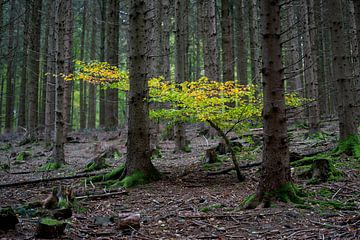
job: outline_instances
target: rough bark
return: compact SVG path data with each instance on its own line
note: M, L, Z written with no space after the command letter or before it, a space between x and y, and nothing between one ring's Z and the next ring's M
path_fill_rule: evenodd
M234 62L232 38L232 24L230 12L230 8L232 8L232 3L228 0L222 0L221 3L221 23L222 39L221 37L222 43L222 55L223 77L223 81L229 81L234 80Z
M170 33L171 29L170 14L171 2L173 1L167 0L162 0L162 18L163 22L162 31L162 43L163 47L162 51L163 55L163 65L162 70L164 78L168 81L170 81Z
M247 83L247 53L245 39L245 32L244 30L245 26L243 10L243 0L239 0L235 2L236 10L236 32L237 54L237 58L236 62L237 66L237 78L239 82L240 83L246 85Z
M73 69L72 58L72 43L73 23L72 0L67 0L65 8L66 9L65 16L66 20L65 24L64 47L64 74L69 75L73 72L72 67ZM71 127L72 123L71 118L71 106L73 106L72 101L73 85L73 81L64 81L64 95L63 108L64 130L63 128L64 134L64 139L66 139L68 132L71 131Z
M65 163L64 148L64 120L63 116L64 112L63 104L64 100L64 81L63 77L58 73L63 73L65 69L65 51L66 49L64 45L65 40L66 28L66 8L67 4L61 0L55 0L55 43L56 49L55 53L56 69L56 74L55 81L56 79L55 111L55 128L54 145L52 158L48 161L61 164Z
M105 49L106 29L106 17L107 2L106 0L102 0L100 8L101 12L101 18L100 47L100 61L105 61ZM99 123L100 127L105 127L105 118L106 120L105 110L106 106L105 105L105 90L101 89L99 91L99 98L100 102L99 107Z
M333 54L334 79L337 86L337 102L338 100L337 108L339 119L340 141L345 140L350 136L357 134L357 128L355 122L355 114L354 97L352 89L352 78L350 58L350 52L345 42L343 24L343 17L340 10L341 8L341 2L334 0L329 0L326 5L328 13L332 20L330 23L331 43Z
M354 10L354 14L356 29L355 28L356 34L357 44L357 58L355 62L357 62L357 66L355 66L355 68L359 68L360 64L359 50L360 46L360 1L353 0ZM356 83L357 88L356 91L357 100L356 105L357 105L359 110L360 106L360 96L359 98L360 93L360 89L359 84L360 86L360 80L359 78L360 76L357 76ZM359 118L360 112L358 111L357 110L358 118L358 122L360 117Z
M280 1L277 0L273 1L261 1L262 42L263 69L262 67L264 95L263 120L264 124L263 147L263 161L260 180L257 192L257 198L258 202L264 202L267 207L270 201L277 197L276 192L283 186L290 183L291 179L290 175L289 156L289 150L287 136L287 128L285 112L284 81L283 83L283 68L281 58L280 27Z
M136 172L141 171L149 180L158 178L159 176L158 172L153 165L150 159L149 119L149 103L143 99L148 99L148 93L147 70L146 68L147 58L146 50L147 52L146 21L147 21L146 16L146 4L144 0L130 0L129 25L129 77L130 87L128 101L129 99L128 132L127 157L123 176L127 175L128 176Z
M320 113L318 87L318 75L317 54L316 37L316 33L314 11L314 4L313 0L303 0L303 4L305 11L305 67L305 78L307 94L307 97L314 100L309 104L308 109L309 133L312 134L318 132L320 128Z
M82 129L86 128L86 86L84 82L85 81L80 80L79 86L80 94L80 129ZM80 60L84 61L85 45L85 39L87 27L87 16L88 0L84 0L83 2L82 23L81 35L80 44Z
M38 125L38 91L39 87L40 55L40 48L41 26L41 18L42 4L42 0L34 0L32 4L30 24L30 28L29 57L29 62L28 97L28 126L29 134L30 138L34 138L36 134Z
M55 116L55 77L54 79L55 71L55 52L56 48L55 37L55 4L52 0L48 7L48 11L50 12L50 16L48 24L49 25L48 44L47 59L46 57L47 71L48 71L46 76L47 78L46 83L46 97L45 102L46 100L45 113L45 141L49 144L51 140L51 135L54 130Z
M107 45L106 54L107 62L114 66L118 66L119 39L119 0L108 0L107 21ZM105 113L106 117L105 124L107 128L116 128L118 124L118 90L114 89L107 89L106 92L106 104Z
M18 130L23 131L26 127L26 95L27 81L28 57L29 29L30 7L30 1L26 0L25 5L24 30L23 28L23 57L22 55L23 60L22 64L21 81L20 86L19 103L18 124Z
M14 24L16 11L15 6L16 0L10 0L9 22L8 31L9 36L8 43L8 55L7 68L6 89L6 93L5 126L5 132L11 132L13 128L13 124L14 94L14 86L15 68L14 64L15 50L15 43L14 38L15 40Z
M89 85L88 115L87 123L88 128L92 129L96 128L96 86L92 84ZM96 57L96 38L97 28L98 26L95 20L95 17L96 7L94 7L93 10L92 26L91 35L91 46L90 59L95 61Z
M188 0L176 0L175 11L176 30L175 37L176 64L175 73L175 83L181 83L185 81L188 75L187 68L187 64L186 66L188 56L187 52L188 36L188 10L189 4ZM178 122L175 126L174 132L175 134L175 151L178 152L185 150L187 144L185 126L183 122Z
M250 50L251 73L252 84L259 84L260 82L260 71L259 56L259 52L258 25L258 12L257 14L258 5L257 0L249 0L248 3L249 4L248 9L249 10L248 15L249 24Z

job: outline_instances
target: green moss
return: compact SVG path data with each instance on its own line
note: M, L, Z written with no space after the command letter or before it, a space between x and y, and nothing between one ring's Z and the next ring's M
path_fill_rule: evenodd
M253 201L254 202L255 201L257 197L256 194L252 194L248 196L243 200L243 203L242 201L241 205L246 207L251 205Z
M309 200L309 203L316 206L317 208L326 209L330 208L338 210L352 210L356 209L356 204L354 203L350 203L346 204L340 201L329 201L313 200Z
M25 151L24 152L20 152L16 157L16 161L25 161L31 154L29 152Z
M151 156L151 160L158 159L162 158L162 154L160 149L159 148L155 148L157 149L154 149Z
M49 171L56 170L60 168L61 168L61 164L56 162L51 162L47 163L39 168L41 169L39 170L45 171Z
M327 198L331 198L334 194L335 193L327 188L322 188L317 192L315 193L316 195Z
M360 137L357 135L351 135L346 139L339 142L337 146L333 151L333 155L337 155L336 156L340 155L344 153L350 156L353 156L358 159L360 158Z
M300 197L303 196L303 195L299 189L292 183L288 183L278 187L280 188L276 191L275 192L275 197L279 200L283 202L288 203L290 202L300 204L304 202L304 200Z
M138 185L142 185L148 182L148 180L143 172L139 171L137 171L132 174L133 175L127 176L122 180L120 182L121 185L126 188L132 187Z
M221 167L223 164L223 162L221 161L217 161L219 162L211 163L205 163L203 164L203 168L206 170L210 170L212 169Z
M99 182L113 180L117 180L122 174L125 168L125 164L120 164L119 166L114 169L110 172L105 174L97 175L99 176L94 176L86 180L93 182Z
M58 220L52 218L46 217L45 218L41 218L40 221L40 223L45 225L52 226L59 226L64 224L66 222Z
M98 170L109 167L109 165L105 163L103 164L97 164L94 162L90 162L92 163L87 164L84 170L84 172L90 172Z
M222 204L215 204L211 205L208 206L204 207L203 207L198 210L201 212L205 212L205 213L216 209L220 209L224 207Z
M192 150L190 145L188 144L186 144L182 149L182 151L186 153L190 153Z

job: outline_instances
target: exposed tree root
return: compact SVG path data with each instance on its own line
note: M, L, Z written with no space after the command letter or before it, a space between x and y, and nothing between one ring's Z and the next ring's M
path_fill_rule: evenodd
M351 135L346 139L342 141L340 141L335 149L334 148L333 155L339 156L337 155L345 154L349 156L353 156L358 159L360 158L360 137L357 135Z

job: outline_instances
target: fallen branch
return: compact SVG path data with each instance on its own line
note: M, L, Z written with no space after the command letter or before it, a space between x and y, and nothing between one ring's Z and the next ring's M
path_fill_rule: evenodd
M93 173L78 174L71 176L67 176L50 178L46 179L40 179L25 181L23 181L11 183L0 184L0 189L2 188L19 186L35 184L62 180L74 179L88 177L98 175L102 173L100 172L95 172Z
M222 170L210 172L207 173L208 176L217 175L226 174L233 170L236 170L235 167L230 167ZM256 163L252 163L244 165L240 165L239 168L240 169L252 168L253 167L259 166L263 163L261 162L254 162Z
M78 196L74 198L78 200L89 199L100 199L109 197L117 195L127 195L128 193L127 191L123 191L119 192L119 191L117 192L113 192L101 194L88 195Z

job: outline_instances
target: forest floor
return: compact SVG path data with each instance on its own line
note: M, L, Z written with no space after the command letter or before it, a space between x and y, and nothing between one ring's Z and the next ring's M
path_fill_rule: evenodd
M62 239L360 239L360 190L359 163L344 158L338 166L346 175L335 182L308 185L306 181L294 177L294 181L308 193L308 199L336 202L341 204L313 204L306 207L293 204L276 203L270 208L260 208L253 210L243 210L240 205L244 198L255 192L258 179L258 167L245 169L246 181L239 183L234 171L224 175L208 176L208 171L230 167L231 163L227 156L222 156L222 163L214 166L204 165L204 156L205 150L217 144L219 139L211 140L196 135L194 129L188 132L191 139L192 152L188 153L173 154L173 141L161 141L162 157L153 161L155 165L163 174L163 179L153 183L128 189L119 189L122 194L98 198L85 198L79 201L81 209L72 216ZM17 186L0 186L0 207L11 206L15 208L29 202L45 199L53 187L71 185L78 195L97 193L106 191L102 187L85 183L83 178L54 181L46 181L30 184L27 181L74 175L82 171L89 160L107 146L115 146L123 154L117 159L110 159L106 162L114 167L125 161L126 142L125 133L113 132L91 131L71 134L73 142L65 144L67 165L57 171L43 172L39 167L45 163L51 152L46 147L44 143L40 142L19 146L19 139L4 135L0 142L0 163L10 165L10 170L0 170L0 185L18 182L25 182ZM308 139L304 137L306 130L298 129L291 132L291 151L302 154L331 148L335 146L337 128L332 124L328 124L323 130L329 133L324 139ZM34 239L38 217L19 217L20 222L15 229L7 232L0 232L0 239ZM121 213L141 213L141 229L127 234L116 229L113 223L106 220ZM240 165L261 161L261 146L239 153ZM16 155L26 150L30 156L24 161L16 160Z

